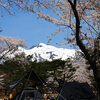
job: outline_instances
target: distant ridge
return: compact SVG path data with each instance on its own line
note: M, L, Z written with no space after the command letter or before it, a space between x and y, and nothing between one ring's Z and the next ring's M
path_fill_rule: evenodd
M65 60L70 57L74 57L75 55L75 51L77 50L73 49L70 49L58 48L51 45L49 45L42 43L37 44L39 45L34 46L34 45L29 49L28 50L21 47L18 48L18 49L15 53L23 52L27 55L33 55L33 56L32 60L35 61L39 62L44 61L51 61L55 59L58 59Z
M14 55L18 53L19 54L22 52L24 52L26 56L31 55L33 55L32 61L42 62L45 61L51 61L55 59L67 60L66 59L68 58L75 57L75 56L76 50L74 49L70 49L58 48L54 46L45 44L43 43L39 43L38 45L34 46L33 46L29 49L24 49L26 48L19 47L18 50L11 54L10 52L10 54L8 53L9 54L5 56L10 57L14 57ZM74 67L78 67L74 75L75 75L75 78L73 78L77 81L82 82L88 82L90 85L91 81L89 77L90 73L92 76L92 71L91 73L87 70L86 66L85 59L80 56L78 57L77 55L77 59L75 58L75 59L73 58L72 64Z

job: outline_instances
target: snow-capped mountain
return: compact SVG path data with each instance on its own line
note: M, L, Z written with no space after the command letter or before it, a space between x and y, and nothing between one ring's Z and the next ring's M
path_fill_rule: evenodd
M15 53L23 52L27 55L33 55L33 59L31 60L39 62L42 61L47 61L45 60L51 61L55 59L58 59L65 60L69 57L73 57L75 54L75 50L73 49L69 49L59 48L49 45L43 44L45 43L42 43L38 44L39 45L32 47L34 48L28 49L29 50L20 47L19 49L18 47L18 49ZM10 56L12 56L11 54Z
M10 58L14 57L15 54L21 54L19 53L24 52L26 56L31 55L33 55L32 61L38 61L36 62L47 61L51 61L55 59L58 59L65 60L70 57L74 57L75 55L76 50L74 49L70 49L58 48L51 45L47 45L43 43L41 43L36 46L32 46L32 48L28 49L29 50L19 47L16 51L9 54L9 53L5 56L10 57L12 57ZM81 82L88 82L90 84L91 82L89 77L90 73L87 69L86 66L85 59L83 59L83 58L79 56L78 58L78 56L75 58L73 58L73 63L72 63L74 67L78 67L75 73L75 80Z

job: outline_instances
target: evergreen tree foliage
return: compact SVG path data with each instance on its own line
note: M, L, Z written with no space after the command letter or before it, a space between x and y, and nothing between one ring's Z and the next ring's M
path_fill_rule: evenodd
M65 80L63 81L72 80L70 79L74 77L72 77L75 71L75 70L72 65L71 61L68 57L67 61L63 61L60 59L55 60L51 61L40 62L32 61L31 58L32 60L32 55L27 56L26 57L24 53L20 53L22 54L18 54L14 56L16 57L6 60L4 63L0 64L0 74L6 74L6 77L4 79L4 83L8 83L13 82L20 79L26 75L27 73L33 69L36 74L40 76L39 77L47 83L47 86L52 87L57 87L58 83L58 80ZM38 85L40 87L38 88L43 88L43 85L41 83L37 82L37 83L31 80L25 79L17 86L17 90L21 88L24 84L25 87L25 85L30 86ZM28 81L28 85L27 83Z

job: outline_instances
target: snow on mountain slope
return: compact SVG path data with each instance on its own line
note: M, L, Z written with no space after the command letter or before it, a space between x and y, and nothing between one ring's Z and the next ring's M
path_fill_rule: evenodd
M53 47L55 46L48 45L41 43L40 44L32 48L27 50L23 48L19 47L21 48L17 48L19 49L14 53L25 52L26 55L33 55L33 59L31 60L39 62L42 61L47 61L45 60L51 61L55 59L60 59L65 60L69 57L73 57L75 54L75 50L73 49L69 49L59 48Z
M44 44L42 43L38 44L40 45L35 46L30 49L27 49L29 50L19 47L18 50L11 54L9 54L8 52L7 57L9 56L10 57L14 57L14 54L18 53L19 55L22 51L23 52L27 55L25 56L32 55L33 55L33 59L31 60L39 62L49 60L47 61L51 61L55 59L60 59L65 60L69 57L74 57L75 55L76 50L75 49L71 49L57 48L53 46ZM73 58L73 66L77 67L78 65L79 69L78 67L75 73L75 78L73 78L77 81L82 82L88 82L90 84L91 82L89 77L90 73L87 69L86 66L85 59L84 59L79 56L79 58L77 55L77 59Z

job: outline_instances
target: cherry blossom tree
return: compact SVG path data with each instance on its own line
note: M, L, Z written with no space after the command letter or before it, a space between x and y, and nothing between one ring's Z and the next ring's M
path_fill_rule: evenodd
M65 44L72 43L72 45L77 45L84 54L86 59L87 59L92 69L93 69L94 77L97 83L99 94L99 98L100 96L100 60L99 52L100 52L99 48L100 48L99 42L100 34L100 1L98 0L6 0L10 2L5 2L2 0L1 0L0 5L10 13L15 13L13 12L15 11L11 12L11 8L14 8L16 5L20 10L24 10L23 9L30 12L35 13L38 15L38 18L42 18L49 22L51 22L57 25L58 26L58 30L61 31L66 32L67 36L66 34L65 40L67 40L67 42L59 44L60 45ZM90 41L91 39L95 41L94 44L94 48L90 50L91 49L87 49L90 47L91 43ZM58 32L51 34L52 35L58 34L56 33ZM67 29L67 33L66 31ZM91 54L90 52L91 50ZM51 38L50 39L51 41Z
M26 43L25 45L24 40L12 38L10 37L1 36L0 34L0 61L2 62L3 59L6 59L5 55L6 56L9 52L9 54L17 50L18 48L18 46L26 47ZM6 77L6 74L5 74L0 71L0 86L2 86L3 85L4 77Z
M0 36L0 59L4 58L4 57L8 52L12 52L11 53L15 51L18 47L19 46L26 47L26 43L25 45L24 40L18 39L13 38L4 36Z

